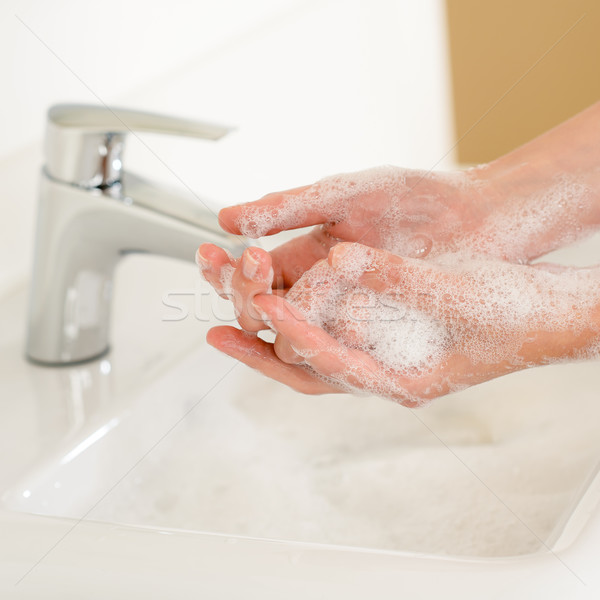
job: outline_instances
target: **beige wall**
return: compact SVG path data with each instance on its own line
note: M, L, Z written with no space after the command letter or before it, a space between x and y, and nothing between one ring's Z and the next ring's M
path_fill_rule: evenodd
M600 99L600 2L596 0L446 0L453 88L455 132L458 141L457 156L459 162L476 164L489 161L524 143Z

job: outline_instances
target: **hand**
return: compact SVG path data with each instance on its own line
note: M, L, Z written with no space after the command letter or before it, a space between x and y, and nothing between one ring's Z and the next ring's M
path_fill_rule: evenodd
M487 165L456 173L439 173L387 167L329 177L313 185L268 195L256 202L224 209L220 215L221 226L229 232L257 237L288 229L316 225L321 227L284 245L273 253L274 288L288 288L338 241L358 242L404 256L421 258L457 251L524 263L582 237L600 227L600 120L600 101L585 111L543 135Z
M498 258L512 262L524 263L594 230L600 221L600 182L594 156L586 140L600 121L596 116L600 103L589 111L540 138L488 165L452 173L438 173L386 167L328 177L312 185L268 195L255 202L223 209L220 214L221 225L229 232L255 237L311 225L320 225L307 234L298 237L272 251L273 288L285 292L318 260L325 258L330 248L340 241L358 242L407 257L432 258L450 252ZM578 159L572 164L556 158L558 146L563 147L574 133L580 145L572 149ZM224 253L213 248L206 253L215 257L215 264L206 266L219 278L218 265L236 266ZM246 318L242 309L240 323L246 322L258 327L257 319ZM559 174L554 171L557 165L564 171ZM250 305L247 296L241 306ZM244 289L236 291L243 298Z
M258 331L266 328L263 321L253 308L252 301L257 294L263 294L272 293L273 273L271 256L265 251L255 247L246 249L240 259L236 259L223 249L215 245L206 243L200 246L197 252L196 261L204 277L222 297L232 300L238 321L241 327L247 331Z
M356 244L339 244L329 253L328 263L321 262L298 283L298 294L292 289L289 302L276 296L258 295L254 299L257 309L301 361L289 356L281 360L273 346L232 328L214 328L209 334L209 343L271 377L307 393L364 390L393 398L405 405L414 406L437 396L517 370L554 361L591 355L600 349L600 278L598 269L561 269L531 267L493 261L447 261L436 263L399 258L386 252ZM348 298L356 298L357 293L375 294L381 305L368 304L374 311L369 319L356 319L339 308L357 308ZM310 308L319 304L325 307L318 323ZM398 310L399 320L389 319L389 307ZM375 320L387 311L388 318L380 327ZM322 281L324 292L316 292L315 281ZM394 336L395 332L412 333L412 338ZM430 337L419 346L425 332ZM401 307L408 307L409 312L401 313Z
M386 249L406 256L436 259L448 252L458 252L465 257L486 256L523 264L584 235L600 226L600 176L597 141L600 124L600 102L571 120L486 166L450 175L387 168L333 177L309 186L267 196L255 203L223 210L220 216L223 227L230 232L256 236L313 224L322 225L276 249L271 257L258 249L246 250L263 266L251 277L246 277L239 262L214 246L204 245L200 250L203 273L220 292L232 291L242 326L256 332L265 326L259 314L249 315L253 303L276 302L276 298L264 299L264 292L286 293L289 288L299 303L302 296L310 302L312 291L300 278L306 272L324 267L319 262L338 241L352 241ZM462 369L449 358L433 373L429 394L438 395L455 385L465 385L496 376L494 368L507 372L529 365L527 357L531 353L532 362L584 356L592 352L589 340L600 327L596 309L594 326L573 322L572 331L548 331L545 320L532 336L533 343L527 352L527 342L504 364L476 357L467 343L454 354L464 363ZM218 328L209 335L215 345L229 348L229 353L306 392L334 391L353 382L319 378L317 370L295 362L306 359L295 352L287 336L278 335L274 346L236 330ZM471 293L468 269L462 274L456 264L414 265L416 274L422 268L454 273L449 282L463 278L468 282L459 302ZM587 272L547 267L548 271L582 286ZM509 339L518 340L528 328L512 330L508 320L492 340L498 345L503 330ZM425 397L421 375L414 384L414 398ZM396 393L399 399L411 397L411 380ZM358 355L351 338L344 340L359 358L372 369L368 355ZM597 282L591 291L584 289L579 298L597 298ZM525 280L535 270L532 266L521 273ZM571 316L581 310L578 302L573 302ZM485 327L476 326L474 332L485 333ZM358 378L356 386L369 388ZM531 312L532 324L540 317ZM309 328L317 339L322 334ZM478 338L484 348L485 336ZM484 293L481 303L490 300ZM337 333L344 339L342 326ZM265 273L274 271L270 280Z
M339 241L358 242L409 257L425 257L433 250L437 255L455 249L457 241L475 234L500 202L498 194L488 182L486 168L480 168L449 173L420 171L391 167L380 167L360 172L337 175L323 179L312 185L270 194L255 202L226 208L220 212L219 219L222 227L229 232L255 238L291 229L321 225L315 232L284 245L286 251L281 258L292 259L290 264L276 260L275 274L291 285L318 259L325 258L330 247Z
M253 248L246 251L240 261L232 258L223 250L211 244L204 244L199 248L198 262L205 277L220 294L232 295L241 326L250 332L265 328L252 312L251 303L253 296L271 287L283 295L319 260L326 258L330 248L340 241L356 241L407 256L420 257L448 251L454 248L459 238L463 241L470 235L474 237L492 210L494 193L484 180L479 178L477 169L449 174L414 171L391 167L386 167L326 178L313 185L268 195L257 202L223 209L220 214L221 225L229 232L255 237L274 234L282 230L320 224L309 233L298 237L272 251L269 259L261 249ZM260 273L253 271L259 258L263 269Z

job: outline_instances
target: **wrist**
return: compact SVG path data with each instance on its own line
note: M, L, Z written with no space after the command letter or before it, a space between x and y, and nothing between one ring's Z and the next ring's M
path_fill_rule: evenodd
M475 168L470 176L477 182L487 202L489 215L481 229L481 235L490 239L490 253L497 257L514 262L527 262L583 237L600 227L600 166L584 171L560 171L559 161L553 164L547 160L547 156L534 153L526 158L520 150L485 165Z
M577 239L600 227L600 102L582 113L506 155L495 160L485 167L486 177L501 199L500 211L512 216L520 235L529 232L530 242L522 247L527 261Z
M564 272L558 277L564 280L558 282L557 288L565 291L563 297L554 301L555 306L562 306L557 315L544 319L548 322L558 323L562 325L553 331L541 332L538 340L540 351L538 357L538 364L568 360L587 359L598 356L600 349L600 267L576 269L564 268Z
M473 245L484 253L509 262L525 263L555 248L554 241L559 235L558 227L562 227L561 219L549 220L547 207L544 200L549 183L535 162L518 162L508 155L490 163L478 166L467 171L468 178L478 193L478 203L483 206L484 217L474 232Z

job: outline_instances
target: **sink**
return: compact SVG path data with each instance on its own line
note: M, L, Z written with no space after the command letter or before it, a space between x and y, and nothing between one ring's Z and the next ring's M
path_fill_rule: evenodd
M377 397L340 395L304 396L269 380L217 352L205 343L205 333L212 324L233 321L230 305L216 297L198 277L194 266L156 257L134 256L125 259L117 274L112 352L91 363L54 369L28 364L22 357L20 326L14 324L23 317L24 291L4 300L2 329L10 332L1 349L1 364L10 366L21 385L10 392L19 396L36 441L3 468L2 506L7 511L168 531L200 532L232 539L254 538L441 557L498 558L548 553L555 546L595 474L600 454L600 439L597 434L599 361L557 365L517 373L442 399L422 409L409 410Z
M517 373L439 400L420 410L409 410L377 397L339 395L303 396L265 378L206 345L205 334L210 325L234 320L230 305L213 294L192 264L142 255L125 257L116 273L110 352L92 362L57 369L26 362L23 350L27 289L18 286L0 300L0 453L0 596L10 598L65 598L65 581L76 597L196 597L239 598L241 589L263 599L322 597L397 597L398 591L435 598L448 590L460 590L460 598L479 598L490 590L509 591L512 598L531 598L533 586L551 597L582 598L597 582L597 550L600 537L600 479L596 475L600 444L597 434L599 362L557 365ZM599 238L591 246L562 255L567 262L598 255Z
M518 373L440 400L415 412L374 397L300 396L217 353L204 342L208 327L232 320L231 308L199 280L195 266L148 256L125 257L116 272L110 352L93 362L60 368L35 366L24 359L27 286L20 282L28 269L40 143L0 163L4 189L3 263L0 294L0 599L135 598L302 600L309 598L445 598L578 599L598 595L600 535L598 459L598 362L554 366ZM303 2L296 13L280 17L124 94L103 85L104 99L147 110L202 117L240 127L216 147L204 148L144 137L129 149L128 164L172 186L184 184L223 205L252 200L269 191L305 184L325 175L389 163L415 168L454 168L443 15L437 3ZM57 61L55 96L81 95L81 86ZM562 255L568 263L598 262L600 240L591 246ZM310 85L297 86L298 73L310 73Z

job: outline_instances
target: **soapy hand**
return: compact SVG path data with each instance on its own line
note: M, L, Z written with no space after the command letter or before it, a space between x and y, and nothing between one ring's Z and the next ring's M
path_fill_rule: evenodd
M474 169L449 173L412 170L388 166L354 173L341 174L325 178L312 185L269 194L258 201L223 209L219 216L221 226L227 231L256 238L282 231L315 225L321 226L312 242L319 245L317 257L325 258L328 248L338 241L356 241L406 256L425 257L435 245L435 252L450 250L456 238L478 229L492 210L495 193L481 174L484 169ZM287 277L293 283L306 268L300 268ZM307 250L300 241L301 255ZM292 247L296 248L300 242L293 240Z
M402 256L429 259L451 252L497 258L518 263L524 263L563 244L574 240L595 227L600 209L600 199L585 182L587 178L571 179L566 175L550 177L515 162L515 156L473 169L451 173L439 173L384 167L326 178L312 185L271 194L255 202L223 209L219 215L222 228L232 233L258 237L296 228L317 225L313 230L282 245L271 252L272 279L267 285L283 293L319 260L325 258L330 248L340 241L358 242ZM240 263L212 245L200 246L198 258L207 279L223 294L223 280L233 278L237 301L241 325L251 332L261 328L260 322L244 310L257 290L256 281L248 283L248 277L240 273L242 263L247 265L246 274L253 272L252 250ZM264 285L267 273L256 275Z
M286 299L273 295L259 294L254 297L255 311L278 333L275 346L228 326L211 329L209 343L277 380L305 393L363 390L392 398L412 407L430 399L520 369L551 362L593 355L600 349L600 275L597 269L566 269L515 265L498 261L467 260L446 256L435 262L406 259L359 244L338 244L329 254L328 261L320 261L292 289Z
M252 297L271 288L283 295L319 260L326 258L330 248L340 241L356 241L409 257L423 257L451 250L468 237L475 239L495 208L496 193L481 175L481 169L449 173L417 171L391 167L382 167L365 171L328 177L312 185L270 194L255 202L223 209L219 216L222 227L229 232L255 238L285 230L317 225L310 233L299 236L271 251L270 257L256 248L248 249L240 260L234 259L223 250L211 244L203 244L198 250L197 261L205 277L219 294L231 296L238 312L240 325L249 332L264 329L264 325L250 309ZM256 271L257 257L261 257L260 270Z
M490 164L454 174L433 173L388 167L326 178L313 185L269 195L256 202L222 210L220 223L228 232L255 237L317 224L316 228L268 253L256 248L246 250L240 261L207 243L199 248L198 261L204 274L218 292L232 298L242 327L250 332L260 331L268 321L278 334L274 346L234 328L216 328L208 335L211 344L299 390L315 393L364 388L410 404L534 364L598 354L599 317L598 270L521 265L600 228L600 102L569 121ZM339 242L361 242L353 248L371 247L372 266L350 273L340 253L349 247ZM363 318L367 307L358 305L359 318L344 318L356 309L357 294L379 302L378 319ZM327 310L318 310L322 296L328 298ZM335 245L327 263L322 261Z

